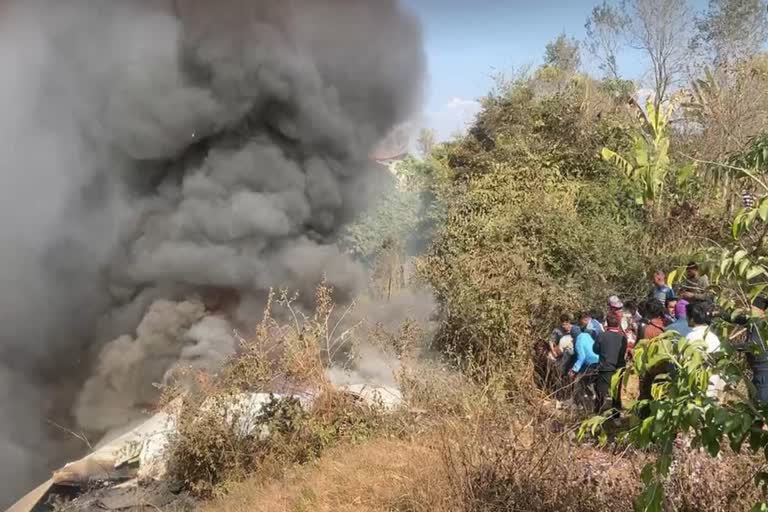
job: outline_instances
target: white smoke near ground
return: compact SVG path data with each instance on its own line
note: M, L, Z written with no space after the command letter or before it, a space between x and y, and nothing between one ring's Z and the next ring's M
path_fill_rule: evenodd
M326 373L330 382L336 386L347 386L357 384L365 384L373 386L393 387L397 386L396 376L400 367L400 361L391 354L374 346L365 344L356 349L356 360L348 367L340 365L329 368Z
M227 319L219 316L207 316L188 330L184 338L185 345L182 349L176 363L176 368L186 369L194 371L213 372L219 369L237 353L238 343L232 326ZM172 373L175 368L172 367L165 375L164 382L172 378Z
M367 155L392 127L408 118L419 105L424 64L419 24L393 0L16 0L0 4L0 64L5 72L0 87L0 212L5 220L0 225L0 282L4 288L0 301L0 507L44 475L66 452L47 429L45 419L73 414L80 429L102 431L134 420L157 390L153 388L177 364L212 370L236 350L231 327L251 321L270 287L288 287L308 298L324 275L343 300L365 287L365 270L339 251L334 240L339 229L367 204L372 172Z
M359 338L351 361L344 361L328 369L327 376L332 383L338 386L345 386L355 384L364 384L373 386L396 387L398 383L397 378L401 368L400 355L393 350L392 341L410 337L414 347L405 347L407 352L419 352L428 344L424 341L431 340L438 327L434 314L437 308L434 295L425 290L417 290L405 288L394 293L386 300L378 301L364 300L356 305L345 324L355 326ZM416 328L409 335L403 331L409 324Z

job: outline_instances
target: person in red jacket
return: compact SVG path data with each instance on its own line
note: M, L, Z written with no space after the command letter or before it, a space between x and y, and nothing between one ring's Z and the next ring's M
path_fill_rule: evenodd
M645 313L645 317L648 319L644 328L641 339L645 339L650 340L665 332L666 325L665 318L665 307L656 301L648 300L646 304Z
M649 299L645 304L644 313L644 317L648 319L646 323L642 326L639 335L640 341L651 342L655 338L665 332L665 320L664 322L665 308L656 299ZM657 375L667 372L667 368L666 364L661 364L647 370L647 371L640 376L639 391L639 400L652 400L652 386ZM649 408L645 406L641 412L641 416L647 415Z

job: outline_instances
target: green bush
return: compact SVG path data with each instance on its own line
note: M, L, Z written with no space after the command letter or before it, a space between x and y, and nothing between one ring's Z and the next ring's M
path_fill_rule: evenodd
M469 135L434 152L435 159L442 172L433 172L432 189L441 214L431 248L420 262L420 271L436 290L443 312L443 326L436 340L437 348L457 356L463 364L481 369L482 376L499 370L520 375L535 341L545 338L559 313L588 309L604 309L607 297L613 294L628 298L645 297L649 277L657 265L663 268L685 259L685 226L695 219L670 223L667 213L650 220L633 200L629 179L599 157L602 147L626 148L630 140L630 126L637 122L614 89L577 74L565 88L544 97L537 92L536 78L517 79L485 99L483 109Z

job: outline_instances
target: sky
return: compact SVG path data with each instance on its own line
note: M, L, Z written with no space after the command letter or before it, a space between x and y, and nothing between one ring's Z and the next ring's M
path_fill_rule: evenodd
M429 72L423 116L420 124L433 128L440 139L444 139L464 129L479 109L478 99L487 93L493 86L492 75L511 71L525 65L539 65L542 61L546 44L563 32L583 42L585 35L585 23L592 10L601 0L403 0L404 4L411 8L422 21ZM620 73L631 78L641 80L645 66L639 55L633 52L625 52L619 59ZM587 70L597 70L590 64L588 54L583 49L582 58ZM707 1L700 0L692 2L693 8L702 8Z

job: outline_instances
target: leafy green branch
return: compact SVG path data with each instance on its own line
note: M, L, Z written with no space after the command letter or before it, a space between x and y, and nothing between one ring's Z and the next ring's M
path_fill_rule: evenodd
M635 130L632 136L632 151L624 155L606 147L601 150L601 157L612 164L637 185L635 198L636 202L651 210L660 208L660 202L668 175L673 168L669 154L670 141L668 131L670 119L675 110L676 102L672 102L668 105L659 107L658 113L653 102L649 100L644 109L634 102L643 119L643 129ZM679 169L677 173L678 182L687 179L693 168L691 164Z
M620 378L613 379L613 393L631 375L655 374L651 400L638 400L629 408L632 416L629 426L618 434L618 438L641 449L652 450L657 454L655 461L647 465L642 472L643 492L636 498L635 509L639 511L661 512L664 502L664 483L669 474L677 444L703 448L712 458L719 455L725 443L735 453L740 453L746 446L753 454L761 454L768 464L768 405L756 401L756 391L737 352L729 342L738 329L730 322L736 314L748 318L749 329L768 340L768 325L763 315L750 313L749 305L768 288L768 258L764 240L768 232L768 195L759 199L754 208L738 212L731 225L732 243L714 249L715 263L710 270L710 276L720 291L719 308L728 312L711 327L724 340L721 349L709 354L702 342L690 341L670 331L637 346L633 363ZM597 416L582 423L579 433L581 438L591 435L607 443L605 432L606 416ZM768 489L768 474L760 470L755 476L755 482L765 494ZM719 395L712 392L712 383L715 376L724 383L724 392ZM758 503L753 510L768 510L766 503Z

